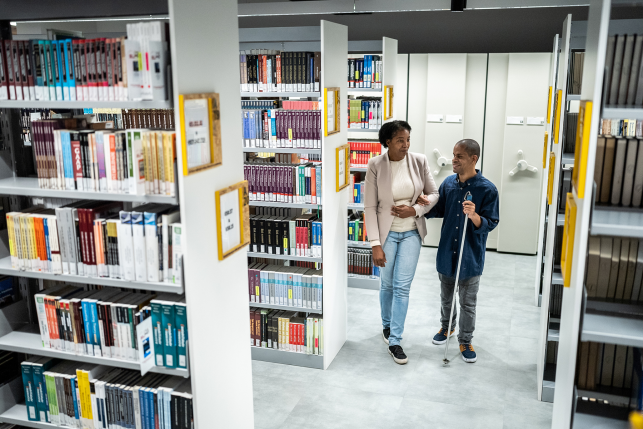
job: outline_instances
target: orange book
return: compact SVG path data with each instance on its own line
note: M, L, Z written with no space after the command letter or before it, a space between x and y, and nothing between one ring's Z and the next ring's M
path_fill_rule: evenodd
M36 248L37 254L39 261L38 271L47 271L47 263L48 261L46 247L46 240L44 232L44 228L43 219L39 217L34 217L34 229L36 241Z
M315 167L311 167L310 172L311 178L310 182L311 196L311 203L314 204L318 204L316 194L316 169Z

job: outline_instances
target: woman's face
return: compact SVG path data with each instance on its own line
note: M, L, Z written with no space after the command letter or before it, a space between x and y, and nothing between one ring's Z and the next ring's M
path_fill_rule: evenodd
M394 134L392 138L388 142L388 149L391 155L396 159L400 159L405 157L410 147L410 132L405 129L401 129Z

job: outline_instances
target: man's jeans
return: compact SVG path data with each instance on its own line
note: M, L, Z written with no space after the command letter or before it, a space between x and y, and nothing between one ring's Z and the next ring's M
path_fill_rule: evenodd
M384 253L387 261L385 267L381 268L381 281L380 298L382 323L384 328L390 328L389 346L399 345L401 341L408 307L410 289L418 262L421 248L421 239L417 230L413 230L401 233L390 231L383 246Z
M475 326L477 295L479 288L480 276L475 276L467 279L460 279L458 292L461 312L460 314L458 340L460 344L470 344L473 337ZM446 277L439 273L439 278L441 282L441 325L445 332L448 330L449 317L455 285L455 278ZM455 325L457 318L457 308L455 306L451 326L451 330L455 330Z

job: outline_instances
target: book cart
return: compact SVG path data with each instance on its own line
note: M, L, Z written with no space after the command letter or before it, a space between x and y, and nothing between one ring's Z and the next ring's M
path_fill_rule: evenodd
M597 386L590 390L577 387L577 373L583 369L581 342L603 343L607 347L622 346L640 348L643 344L643 322L638 318L627 317L624 313L640 314L640 302L615 299L602 300L587 296L592 292L586 282L586 272L596 269L596 263L588 263L589 240L598 236L637 240L643 237L643 212L638 208L629 208L595 203L596 188L595 177L597 142L602 119L643 119L643 109L639 106L609 104L606 96L608 84L604 84L604 78L609 69L606 63L608 38L615 23L611 18L612 7L630 8L643 6L640 2L622 2L606 0L593 0L590 4L581 90L575 155L571 189L566 199L561 266L563 292L552 428L593 428L597 427L628 428L627 414L636 401L640 388L640 363L632 382L632 389ZM606 286L599 283L595 288Z
M360 88L348 88L348 95L380 97L384 100L384 86L395 85L397 76L397 60L398 44L397 40L386 37L382 37L382 89ZM354 274L348 274L348 287L377 290L380 290L380 277ZM348 130L349 142L379 143L378 135L379 129L360 129L354 128ZM370 241L357 241L347 240L347 247L361 249L371 249ZM352 203L348 202L348 209L356 214L364 211L364 203ZM365 177L367 169L365 165L355 166L351 165L350 169L351 173L360 173ZM349 54L352 59L360 56L357 54ZM395 111L389 120L394 120L396 113ZM393 88L398 91L403 91L403 88ZM382 147L382 154L387 150ZM387 122L382 119L382 123Z
M540 330L537 366L538 390L538 398L543 401L553 402L555 364L546 364L547 346L554 347L550 342L558 342L560 318L553 308L553 302L558 296L552 293L552 289L562 286L562 279L555 255L558 242L557 232L564 221L564 215L559 214L561 181L564 169L569 165L569 154L563 153L563 136L565 119L569 106L570 96L567 89L570 54L571 16L569 14L563 24L562 37L556 35L554 39L554 55L552 56L551 101L548 106L548 124L542 162L548 172L548 180L543 180L540 236L544 245L539 249L537 259L537 272L535 289L537 305L541 306ZM554 353L554 348L548 352Z
M4 10L6 19L31 19L47 19L76 18L108 19L116 14L120 17L154 14L165 20L169 12L169 46L171 70L167 101L101 101L0 101L0 109L29 108L73 109L106 107L117 108L171 108L178 105L179 94L216 92L220 94L220 102L223 162L217 167L186 176L175 165L176 197L153 195L136 195L40 189L36 178L17 177L10 161L3 161L0 171L0 195L7 196L100 200L139 203L155 202L180 205L184 257L183 284L141 283L104 278L88 278L12 270L8 258L7 232L3 231L0 253L0 274L131 289L141 289L180 294L185 292L188 309L189 339L188 370L176 370L154 367L153 372L191 377L194 423L197 428L211 427L213 415L221 427L250 428L254 426L250 351L247 347L247 264L244 252L238 252L220 261L217 255L217 239L215 207L215 191L243 181L243 168L238 143L241 128L239 98L236 85L229 84L238 80L238 53L236 47L238 36L237 2L230 0L211 2L188 0L177 2L169 0L168 4L145 12L137 2L122 3L117 10L90 4L77 5L67 14L63 5L34 11L26 4L14 3L15 10ZM37 326L28 326L24 299L0 310L0 349L33 355L137 370L141 367L137 362L101 357L76 355L42 347ZM22 401L22 381L21 377L0 387L0 421L35 428L53 428L53 424L28 420L26 407ZM12 38L8 21L2 21L2 39ZM182 165L182 151L176 149L178 166ZM175 124L180 124L179 109L175 109ZM181 143L177 126L177 149ZM8 160L9 154L4 152L2 158Z
M316 262L323 264L323 287L322 310L310 310L267 303L248 303L250 307L287 310L319 314L323 315L323 355L318 355L251 346L252 359L256 360L321 369L327 369L345 342L347 330L347 299L346 282L347 262L345 247L347 227L343 217L346 211L347 189L336 192L335 166L336 162L336 148L346 143L347 112L340 104L340 132L325 137L322 118L321 149L281 148L243 148L244 152L271 153L305 153L321 155L322 175L322 195L320 204L250 201L250 207L276 207L315 210L319 209L322 213L322 258L302 256L277 255L249 252L246 256L270 261L276 259L293 261ZM275 49L287 51L310 50L321 52L321 76L319 92L240 92L244 99L280 98L319 100L324 118L324 88L340 87L340 100L346 100L346 60L348 43L346 26L322 20L318 28L306 27L303 34L284 33L282 29L242 29L240 49ZM250 338L246 323L243 339ZM247 306L243 314L248 316ZM305 41L300 43L300 36Z

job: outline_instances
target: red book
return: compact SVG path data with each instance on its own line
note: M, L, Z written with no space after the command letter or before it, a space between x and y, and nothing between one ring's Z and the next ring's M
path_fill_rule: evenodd
M32 58L31 53L31 47L29 41L21 41L22 47L22 51L24 55L25 70L26 76L26 86L28 87L29 99L35 101L35 85L34 72L35 74L34 66L31 61Z
M281 84L282 84L281 75L281 55L277 53L276 58L276 77L277 89L278 91L282 91Z
M95 50L96 42L93 38L85 42L85 61L87 77L87 83L89 95L89 99L93 101L98 101L98 94L96 70L96 61Z
M20 63L19 58L18 45L17 41L13 40L12 41L8 41L10 46L9 50L11 58L11 62L13 70L13 78L15 89L16 100L24 100L23 96L21 78Z
M107 90L107 100L111 101L115 101L115 90L113 76L113 56L112 51L114 48L112 43L113 39L107 38L104 43L105 63L105 78Z
M99 99L104 100L108 100L108 81L107 77L108 75L106 55L106 38L101 38L97 40L96 56L98 80L99 82Z
M71 141L72 159L75 184L75 189L81 189L81 184L83 179L82 162L82 158L81 147L79 139L79 133L73 132L70 135Z
M267 90L267 76L268 72L267 67L267 55L262 55L262 81L264 90Z

